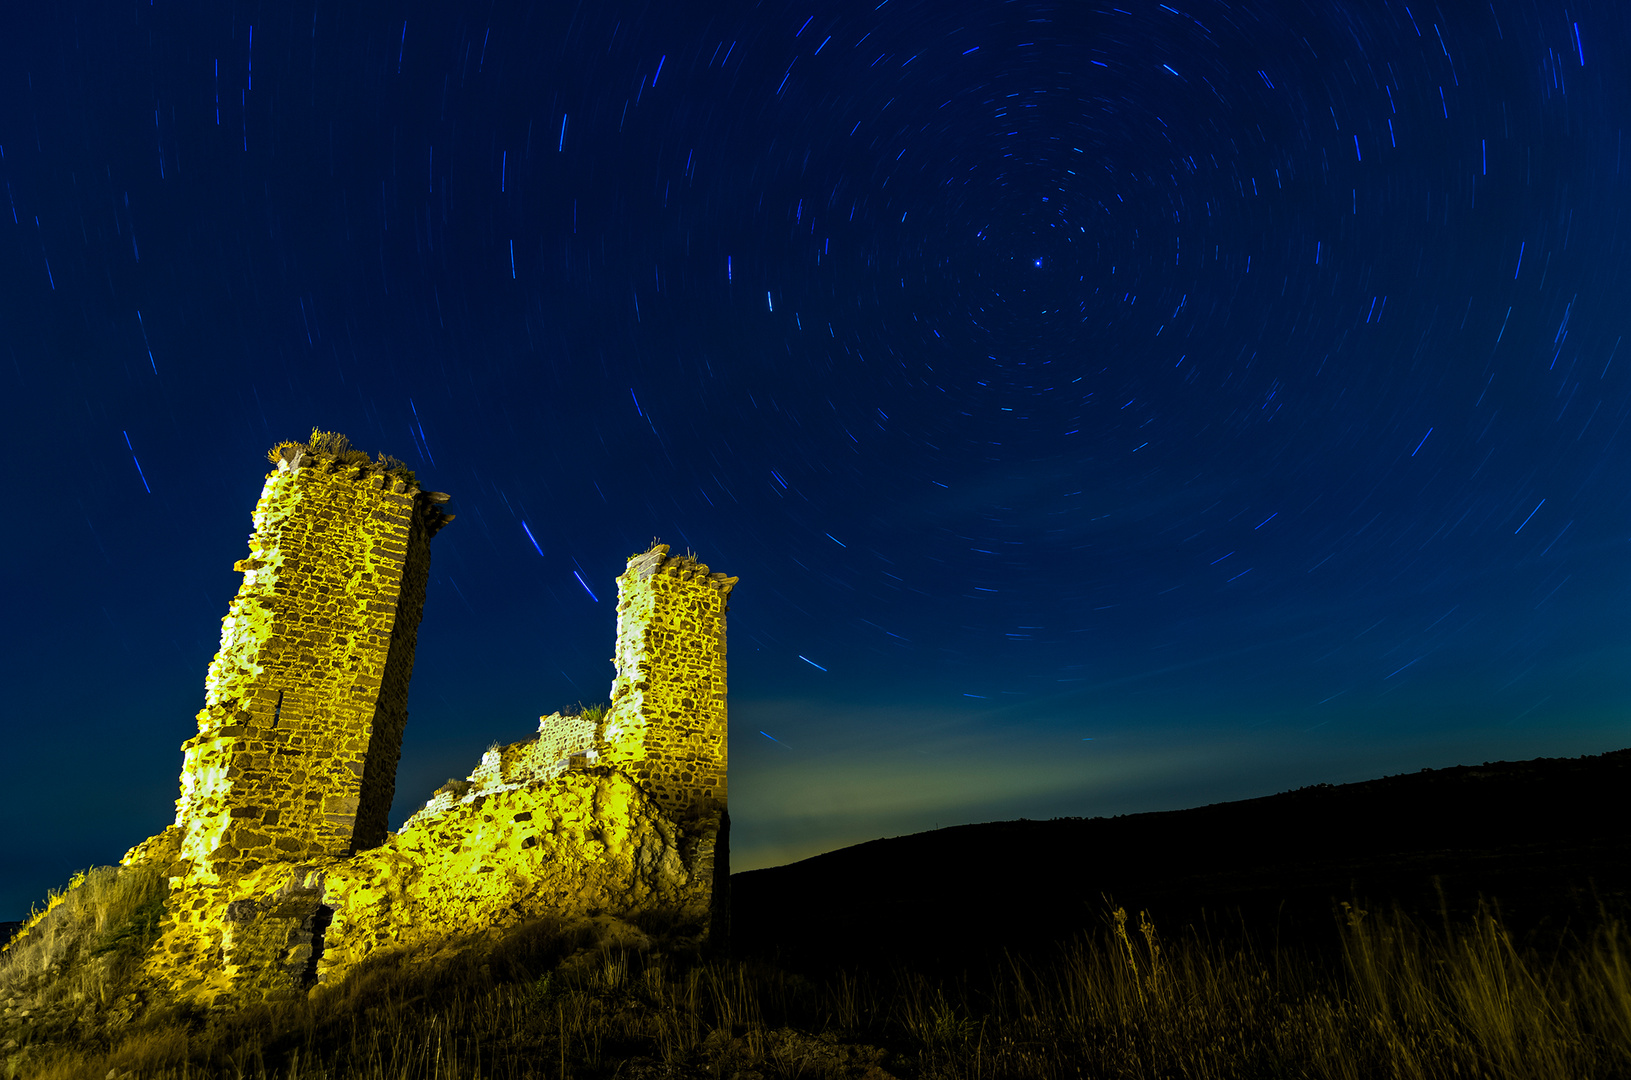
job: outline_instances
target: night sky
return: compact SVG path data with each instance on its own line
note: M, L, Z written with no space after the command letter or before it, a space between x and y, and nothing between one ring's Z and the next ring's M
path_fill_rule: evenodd
M110 862L173 819L181 742L191 736L272 444L323 428L406 461L459 519L436 537L392 825L493 744L528 737L541 714L608 696L617 573L656 537L739 579L729 617L733 866L768 866L858 841L966 822L1159 810L1458 763L1600 752L1628 745L1631 431L1630 12L1620 0L1119 2L607 3L100 3L7 5L0 17L0 365L7 419L3 742L9 791L0 832L0 917L17 918L77 868Z

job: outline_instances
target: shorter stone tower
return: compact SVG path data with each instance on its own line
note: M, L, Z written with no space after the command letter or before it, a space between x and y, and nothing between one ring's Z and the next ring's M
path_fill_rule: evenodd
M625 573L617 579L619 594L615 669L599 761L625 768L666 812L679 820L725 811L727 799L726 613L729 594L739 579L714 572L691 556L669 556L669 545L655 543L651 549L630 559Z
M196 881L239 877L269 862L342 854L378 845L386 836L429 563L429 540L452 518L437 507L449 497L420 491L405 466L373 463L343 437L314 431L311 444L283 443L268 453L274 463L256 507L250 557L233 564L245 577L223 623L220 648L209 669L198 735L186 742L176 825L182 830L181 853Z

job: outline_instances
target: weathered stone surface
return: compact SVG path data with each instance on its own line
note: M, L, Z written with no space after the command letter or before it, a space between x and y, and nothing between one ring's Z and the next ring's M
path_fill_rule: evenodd
M660 910L723 933L727 866L725 605L735 581L661 545L631 558L619 585L616 672L608 711L542 717L535 737L489 751L466 780L449 782L394 835L386 832L429 559L428 539L451 518L438 508L449 496L420 491L401 463L371 463L342 437L313 432L312 444L281 444L257 506L251 557L236 564L246 578L223 623L222 646L210 668L198 735L186 742L176 825L130 850L124 861L162 865L171 887L160 940L145 962L148 981L178 999L220 1004L287 996L335 980L381 948L415 948L541 916L592 917Z
M220 649L209 669L198 735L186 743L176 824L182 830L181 857L190 863L189 877L202 881L231 879L276 852L304 856L335 855L378 844L386 831L429 562L429 539L449 519L415 486L410 499L386 493L365 482L370 475L341 439L326 438L333 453L295 443L278 447L255 510L250 557L234 564L246 576L223 621Z
M601 761L635 769L654 798L671 813L717 812L726 805L727 752L725 615L730 592L739 579L712 573L692 556L668 557L669 546L659 544L631 560L619 583L616 677L613 682Z
M443 812L417 815L386 844L323 871L323 899L335 912L316 976L326 982L383 946L420 946L445 937L496 929L546 915L569 917L662 910L702 922L708 913L717 825L696 823L688 830L675 823L625 772L601 767L486 795L473 794Z

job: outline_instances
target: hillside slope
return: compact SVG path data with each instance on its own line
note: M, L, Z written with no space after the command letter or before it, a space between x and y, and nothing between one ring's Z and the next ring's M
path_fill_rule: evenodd
M963 826L861 844L782 866L732 876L734 951L808 965L839 963L955 968L1010 949L1034 952L1103 922L1107 896L1130 909L1147 908L1168 928L1203 918L1222 928L1246 926L1265 940L1297 940L1319 948L1333 941L1335 905L1351 898L1373 906L1395 902L1416 914L1437 915L1440 889L1451 914L1468 915L1481 895L1498 900L1510 924L1521 933L1554 931L1567 920L1596 919L1600 901L1613 913L1631 910L1631 841L1623 824L1631 781L1631 749L1591 757L1488 763L1296 791L1185 810L1089 819L1024 820Z

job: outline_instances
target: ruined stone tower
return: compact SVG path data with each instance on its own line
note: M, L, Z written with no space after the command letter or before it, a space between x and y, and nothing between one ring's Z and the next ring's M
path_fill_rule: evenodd
M124 864L158 864L170 885L158 941L142 962L145 985L163 998L226 1005L298 995L334 982L383 949L435 957L454 942L530 920L666 913L703 940L728 935L728 855L725 604L736 581L660 544L630 558L619 585L616 675L608 708L542 717L536 736L488 751L466 780L450 780L394 834L387 831L433 535L447 522L444 494L421 491L404 464L352 450L344 436L314 432L310 443L280 443L256 508L250 556L235 565L246 577L223 622L221 646L209 670L198 735L186 742L175 825L129 850Z
M274 464L255 508L250 557L234 564L245 578L223 621L221 644L206 677L206 704L197 716L199 733L185 744L176 824L182 832L180 857L191 861L190 877L201 882L238 877L270 862L343 854L377 845L385 839L429 564L429 539L452 518L437 509L449 496L420 491L405 467L374 463L340 437L314 432L311 444L285 443L268 453Z
M720 812L727 802L727 746L725 613L730 592L739 579L714 572L691 556L668 557L669 545L655 543L649 551L630 559L625 573L617 579L619 592L616 668L600 761L625 766L664 810L677 818Z

